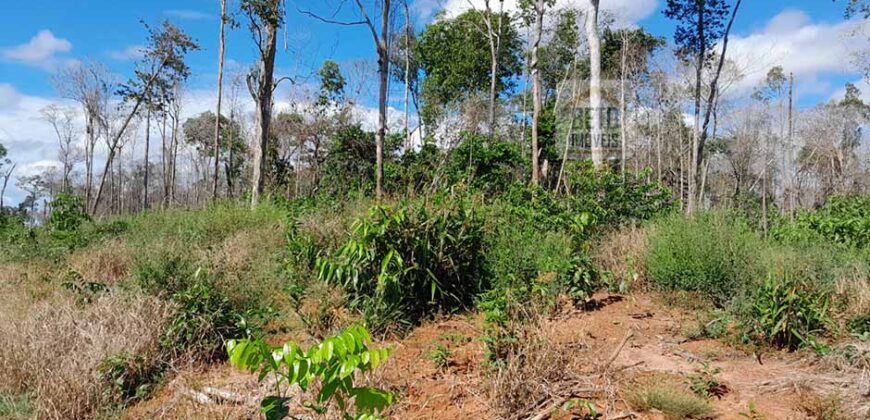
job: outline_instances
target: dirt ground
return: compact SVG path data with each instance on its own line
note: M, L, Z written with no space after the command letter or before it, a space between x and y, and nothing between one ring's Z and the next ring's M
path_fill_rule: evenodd
M436 320L420 326L401 340L382 342L394 350L384 367L366 379L371 384L397 392L400 400L389 410L388 417L398 419L465 419L534 418L583 419L589 410L572 408L562 411L563 403L581 398L592 403L602 419L665 419L664 414L657 411L639 412L628 403L628 395L645 386L666 383L689 392L686 379L707 364L709 369L722 370L715 376L721 385L710 401L718 419L795 419L824 418L833 406L843 418L870 419L870 372L835 370L807 353L772 352L761 355L747 353L714 340L689 341L681 334L696 318L690 313L664 305L653 295L615 296L598 294L596 309L566 311L541 324L553 346L567 352L564 368L584 381L567 383L564 389L539 396L531 412L506 414L493 405L491 375L485 362L480 319L469 315ZM175 418L230 419L257 418L257 401L269 392L270 383L258 384L255 376L221 365L178 373L154 397L127 410L124 418ZM435 354L440 352L442 365L437 367ZM303 419L311 414L299 411Z

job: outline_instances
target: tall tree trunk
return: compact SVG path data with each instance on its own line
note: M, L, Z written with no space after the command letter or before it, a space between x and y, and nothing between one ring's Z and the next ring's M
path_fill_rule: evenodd
M274 64L276 52L278 25L267 24L265 31L265 39L260 60L260 66L256 82L249 74L248 81L249 88L258 108L257 115L258 130L257 135L257 146L255 150L251 197L251 208L255 209L259 203L261 195L264 189L264 179L266 168L266 156L268 144L269 129L271 121L272 105ZM278 7L278 0L274 6Z
M591 153L593 164L596 168L600 168L603 163L601 119L601 48L600 37L598 31L598 18L599 0L590 0L591 7L587 13L586 22L586 32L589 45L590 59L590 97L591 119L590 127L591 141Z
M86 116L86 133L85 156L85 164L86 168L85 181L85 205L86 209L90 209L90 203L92 198L93 180L93 167L94 163L93 156L93 151L96 140L96 131L95 116L86 108L85 112Z
M729 42L730 32L741 4L743 0L737 0L734 7L723 36L722 49L715 72L712 79L706 103L708 104L704 114L703 125L700 125L702 72L706 55L706 49L702 48L698 56L696 65L695 120L692 163L690 169L689 197L687 211L691 215L695 209L695 201L700 199L696 194L698 172L703 158L703 153L707 138L708 129L718 92L718 83L725 61ZM705 23L703 18L705 7L705 0L698 0L699 10L698 26L699 40L700 45L706 45Z
M229 148L228 163L229 169L226 175L227 189L227 197L232 199L234 195L234 176L233 172L236 168L233 168L234 162L234 150L235 148L233 143L231 143ZM233 105L234 99L231 104L230 115L230 121L232 124L235 120L235 108ZM236 133L232 133L230 137L231 141L235 141Z
M626 126L626 82L628 37L624 31L622 37L620 80L620 97L619 101L620 107L620 132L621 154L621 160L620 167L624 180L626 167Z
M706 0L698 0L696 3L697 20L696 29L699 41L698 40L699 49L696 57L695 68L694 104L693 123L693 134L691 152L691 161L689 167L688 192L688 197L686 205L686 213L692 215L695 210L697 175L698 168L696 163L700 162L699 154L701 131L701 109L702 79L703 71L706 55L706 38L704 14L706 7Z
M789 78L788 103L788 151L788 163L789 167L786 175L788 178L788 202L789 218L793 221L796 208L795 197L797 193L796 188L796 166L794 153L793 124L793 92L794 78L793 73L790 73Z
M536 16L535 25L535 32L532 50L531 67L531 72L533 84L533 111L531 140L532 172L532 185L540 185L539 150L538 131L542 109L542 103L541 80L538 54L543 32L543 21L545 9L545 0L535 0L535 12Z
M495 126L495 115L498 75L499 58L502 24L502 19L504 0L499 0L498 24L493 26L492 11L490 4L490 0L485 0L485 13L486 19L485 21L487 28L491 59L490 78L489 106L488 125L490 136L494 136Z
M383 186L383 175L384 143L387 127L387 93L389 70L389 52L388 48L389 26L390 0L384 0L381 21L381 35L379 41L376 36L378 54L379 74L379 125L376 140L376 195L378 199L382 199L384 195Z
M144 180L143 185L144 189L143 194L142 209L146 211L149 207L149 200L148 196L149 188L149 173L150 133L151 110L149 106L146 112L145 146L144 167Z
M225 50L225 24L227 17L227 0L221 0L221 12L219 42L219 54L217 92L216 117L214 136L214 147L213 151L214 155L212 193L212 200L216 200L218 196L219 171L220 149L220 124L222 97L223 73Z
M410 70L411 48L411 37L412 33L410 12L407 0L404 0L403 3L405 15L405 51L404 98L404 114L405 144L406 151L412 147L411 142L411 135L409 121L410 84Z

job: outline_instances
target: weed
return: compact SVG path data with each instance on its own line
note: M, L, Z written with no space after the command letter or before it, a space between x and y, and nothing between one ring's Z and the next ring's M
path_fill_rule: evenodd
M655 409L661 411L667 419L677 420L682 419L700 419L710 417L713 413L713 408L703 399L691 394L667 385L651 385L628 395L626 400L633 409L645 412Z
M692 391L697 395L705 398L714 397L720 398L729 392L728 387L721 382L717 376L721 373L721 368L711 368L708 362L704 362L700 368L696 368L694 372L687 377L689 385Z
M765 416L758 412L754 402L750 401L748 404L746 411L742 411L738 413L740 416L746 418L750 420L764 420Z
M439 343L430 351L428 356L430 360L434 363L436 367L440 370L446 369L449 365L452 357L452 353L449 348Z

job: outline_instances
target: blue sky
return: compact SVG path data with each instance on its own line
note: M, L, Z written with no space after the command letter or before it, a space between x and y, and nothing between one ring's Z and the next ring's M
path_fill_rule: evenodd
M60 102L50 81L53 69L82 60L91 59L103 62L124 79L131 74L139 46L145 42L145 33L140 20L155 24L165 19L172 20L196 39L204 49L190 55L189 60L193 73L188 88L201 96L200 111L208 108L216 80L218 0L47 0L7 1L0 8L0 141L10 149L10 156L20 163L19 175L37 172L56 160L55 139L45 123L38 120L38 110L48 104ZM845 82L857 82L867 97L870 88L851 64L853 50L860 48L867 52L869 30L865 21L843 21L844 0L746 0L743 4L735 27L731 53L741 58L747 75L738 90L749 91L772 65L780 64L797 76L798 106L807 107L840 95ZM282 42L286 38L288 50L281 49L277 61L279 75L292 75L306 79L327 58L337 60L348 72L354 62L367 61L369 72L374 70L374 51L370 34L363 26L347 27L325 24L298 13L297 8L312 8L320 14L331 14L342 0L288 0L287 29L282 32ZM665 0L601 0L602 7L611 10L622 24L644 26L654 34L671 37L675 26L661 14ZM254 60L254 45L242 19L242 27L228 33L228 69L242 70ZM412 11L417 29L431 20L435 11L442 9L455 14L467 7L467 0L412 0ZM347 2L336 18L351 20L355 18L352 0ZM375 90L371 88L359 97L363 106L373 107ZM584 4L585 0L557 0L562 5ZM863 36L848 38L844 33L863 29ZM229 0L231 10L237 9L238 0ZM517 0L506 0L506 7L511 8ZM373 0L365 0L371 13ZM21 194L13 188L13 198ZM393 104L398 107L399 93Z

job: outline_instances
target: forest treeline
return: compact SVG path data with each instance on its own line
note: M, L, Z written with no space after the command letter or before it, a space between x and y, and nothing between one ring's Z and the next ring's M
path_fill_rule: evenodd
M381 197L423 193L444 187L444 180L463 172L473 178L475 154L489 155L511 170L513 180L564 192L566 163L591 158L595 166L636 173L649 168L646 178L668 186L687 213L697 208L728 207L775 209L782 215L824 204L829 196L867 192L868 178L867 149L861 145L870 108L855 85L847 84L844 97L810 107L795 107L793 70L773 65L758 86L744 87L748 71L726 52L732 24L740 15L741 2L703 1L702 12L694 2L670 0L663 13L674 22L675 35L671 43L643 29L616 27L612 16L598 13L598 2L589 10L573 9L554 0L521 1L519 11L504 11L504 2L488 1L455 16L441 15L421 28L414 27L406 1L381 1L369 9L357 4L358 21L338 22L304 9L295 12L326 25L353 24L339 30L371 32L378 70L326 60L306 84L294 84L298 75L275 74L278 36L290 12L280 0L245 0L234 6L222 1L217 108L194 116L185 107L185 86L192 72L185 61L201 47L174 23L146 26L146 48L133 76L116 75L96 60L61 70L53 78L59 95L79 106L52 105L42 110L42 118L57 136L59 165L32 176L15 176L15 161L2 160L3 196L11 179L26 195L16 207L0 202L5 214L15 214L32 224L48 218L54 198L65 191L81 198L90 216L133 213L154 207L197 207L217 198L242 198L256 206L262 192L277 199L353 192ZM246 73L223 76L224 35L227 30L251 31L259 57ZM361 120L362 85L370 84L378 74L378 119L373 132ZM468 166L443 164L460 148L468 148ZM863 3L853 1L846 12L862 19ZM292 84L290 97L275 97L276 87ZM387 112L396 103L404 112Z

